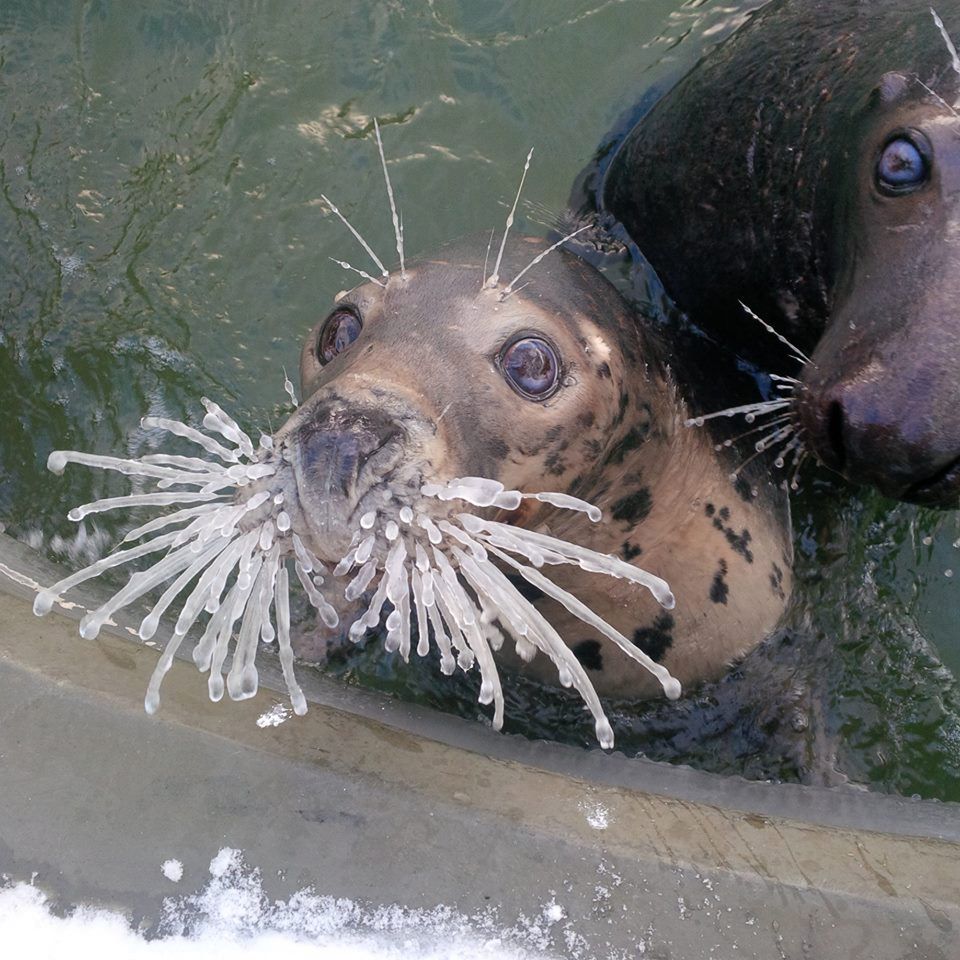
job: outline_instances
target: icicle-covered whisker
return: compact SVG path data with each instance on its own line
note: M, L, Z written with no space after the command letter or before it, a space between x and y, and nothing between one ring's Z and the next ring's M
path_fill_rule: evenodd
M748 423L752 422L756 417L761 416L791 407L795 401L791 399L776 399L778 400L760 401L754 403L741 405L690 418L685 421L685 427L701 427L707 421L723 417L732 418L736 416L744 416Z
M553 627L527 599L523 597L496 566L490 562L481 565L457 548L453 548L465 575L475 590L486 595L505 614L506 626L517 642L518 651L524 659L531 659L521 651L524 644L541 651L556 665L562 685L575 688L594 717L596 737L603 748L612 749L614 742L613 732L593 685L581 664Z
M159 429L191 441L227 463L238 463L241 455L235 450L231 450L225 447L213 438L188 425L181 422L166 418L152 417L144 417L141 421L141 426L150 429ZM48 468L56 473L61 472L48 461ZM87 463L86 465L99 466L99 464Z
M331 200L322 193L320 198L328 205L330 209L347 228L350 232L358 241L379 269L384 280L389 279L389 272L370 246L367 242ZM348 269L352 269L359 273L362 272L346 264Z
M144 506L157 507L185 503L221 504L225 502L219 493L207 492L178 492L169 493L154 493L130 495L108 498L88 503L72 508L67 515L70 520L78 522L90 515L112 510Z
M330 260L342 268L355 273L365 280L373 283L385 289L386 285L382 280L375 278L362 269L357 267L346 261L338 259L334 257L329 257Z
M492 273L486 281L486 287L495 288L499 285L499 272L509 232L514 222L515 213L529 168L533 152L532 147L526 157L520 183L514 201L507 218L497 257Z
M532 268L544 260L544 258L564 244L589 228L589 224L569 233L536 256L513 278L500 293L498 298L501 302L513 293L515 284Z
M50 469L60 473L69 462L155 481L158 489L92 501L70 510L70 518L79 522L91 514L130 509L171 509L131 529L117 550L39 593L33 606L38 616L47 613L63 593L110 570L136 563L125 584L81 621L80 634L90 639L120 610L167 584L140 623L138 634L146 642L156 634L162 617L178 604L172 633L150 681L144 701L148 713L160 707L160 685L182 643L199 620L208 617L192 653L195 664L210 675L208 684L211 697L218 700L225 691L235 700L254 696L260 682L255 664L259 643L277 640L281 667L296 713L304 712L307 703L292 674L293 655L290 643L287 563L292 560L310 599L326 627L337 625L337 613L316 588L327 569L298 536L284 501L284 457L271 438L262 435L256 449L248 433L216 403L204 398L203 432L179 421L144 417L143 427L162 429L199 446L216 460L154 451L137 459L110 457L73 451L55 451L49 458ZM140 570L141 559L160 553L160 559ZM224 681L223 670L232 646L234 654Z
M203 421L204 426L210 431L219 433L226 439L238 447L244 456L251 459L257 459L251 439L239 426L219 405L205 397L201 397L201 402L207 412Z
M679 698L682 692L680 683L669 672L665 667L653 660L622 634L574 596L534 569L516 560L497 548L492 546L492 552L515 569L530 583L561 604L572 614L612 641L627 655L638 662L659 681L666 696L674 701Z
M952 69L960 76L960 57L958 57L957 49L942 20L935 8L930 7L930 11L936 26L940 33L950 57Z
M396 242L396 247L399 260L401 280L406 281L407 277L405 271L403 233L402 224L399 219L393 190L388 171L382 144L379 125L374 117L374 127L377 146L384 176Z
M726 438L720 443L715 445L715 450L719 451L724 448L730 448L741 441L762 431L769 430L774 427L791 422L793 419L793 412L791 411L763 422L733 437Z
M810 363L810 358L801 350L771 325L758 316L751 308L741 301L739 301L741 306L746 313L792 352L794 359L803 365Z

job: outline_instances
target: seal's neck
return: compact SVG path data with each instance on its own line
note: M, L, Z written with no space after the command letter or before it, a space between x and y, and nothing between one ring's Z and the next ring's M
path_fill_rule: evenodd
M676 609L667 612L634 584L579 572L558 571L558 579L617 627L630 640L669 669L685 685L719 676L732 659L744 654L772 632L785 607L790 590L792 553L789 532L789 510L786 495L772 479L753 490L731 478L731 466L719 457L705 431L685 427L682 407L659 432L625 454L620 463L604 465L603 484L592 498L604 512L604 522L572 529L569 519L557 517L554 533L568 539L577 539L593 549L615 555L668 581L676 597ZM584 661L599 692L626 696L649 695L660 689L644 670L598 636L589 635L558 610L550 609L563 637L574 638L589 655Z

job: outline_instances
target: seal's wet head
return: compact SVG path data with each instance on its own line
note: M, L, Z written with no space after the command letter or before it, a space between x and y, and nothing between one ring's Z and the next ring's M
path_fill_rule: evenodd
M810 446L826 464L855 481L872 484L889 496L935 506L956 507L960 498L960 326L960 118L944 98L934 96L914 77L894 72L884 77L870 98L857 161L845 186L846 208L835 232L837 277L831 321L804 372L800 411Z
M600 203L622 223L682 309L726 347L763 368L793 374L740 308L744 302L812 357L802 374L801 415L805 443L822 461L857 482L872 484L890 496L949 508L960 502L960 335L956 318L960 291L960 66L951 36L960 36L960 3L942 0L933 12L927 0L832 1L780 0L765 5L703 60L635 124L605 169Z

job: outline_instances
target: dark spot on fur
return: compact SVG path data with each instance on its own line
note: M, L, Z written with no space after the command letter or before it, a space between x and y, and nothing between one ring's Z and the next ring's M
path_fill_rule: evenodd
M595 461L600 457L603 448L601 441L594 439L584 441L584 448L588 461Z
M602 379L610 379L612 375L609 365L605 362L603 362L596 368L598 376Z
M558 476L566 472L567 466L566 462L558 453L554 452L549 455L545 461L545 467L548 473L552 476Z
M534 603L544 598L545 594L537 587L530 583L521 576L515 574L513 575L507 575L507 579L515 588L522 597L532 603Z
M710 589L709 596L713 603L726 605L728 600L729 592L729 586L724 579L728 571L728 565L724 559L720 559L718 569L714 576Z
M622 439L616 442L605 460L607 464L621 464L628 452L637 448L646 440L649 433L649 425L633 426Z
M707 517L712 517L716 511L715 505L711 503L707 503L705 507L705 513Z
M634 525L644 520L649 514L652 507L652 499L648 488L644 487L639 490L620 499L612 505L611 514L615 520L627 522Z
M730 511L728 507L725 506L720 509L718 514L720 519L725 522L730 519Z
M752 541L752 536L747 528L743 528L738 534L732 527L725 526L724 520L729 519L730 513L728 508L724 507L720 510L719 515L713 517L712 524L714 528L723 533L726 540L730 547L748 563L752 563L754 558L749 546ZM707 504L707 515L712 516L713 504Z
M748 546L753 539L748 529L744 528L738 535L731 529L724 530L727 541L733 550L744 558L749 563L753 563L753 555Z
M486 455L496 461L501 461L507 458L509 451L509 447L506 442L498 438L491 438L486 442L484 451Z
M784 572L776 563L772 563L772 571L769 578L772 590L775 596L781 600L785 600L785 593L783 589L783 584Z
M583 429L587 429L593 426L595 422L595 414L591 411L589 411L579 414L576 421L579 427Z
M565 429L563 424L558 424L552 427L545 433L544 438L548 443L552 443L558 440L562 435Z
M629 541L625 541L622 546L621 551L621 556L625 561L629 562L642 554L642 548L637 545L633 545Z
M601 645L597 640L589 639L580 642L572 648L572 652L584 668L595 671L601 671L603 668L603 662L601 652Z
M633 638L633 643L653 660L659 662L673 643L672 631L675 624L674 618L668 613L662 613L657 617L652 626L636 629Z

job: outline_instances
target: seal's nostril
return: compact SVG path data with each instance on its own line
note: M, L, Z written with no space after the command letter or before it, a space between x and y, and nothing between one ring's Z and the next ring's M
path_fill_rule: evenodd
M846 449L844 439L844 413L842 405L839 401L833 401L829 407L827 419L827 437L835 462L835 469L842 470L846 459Z

